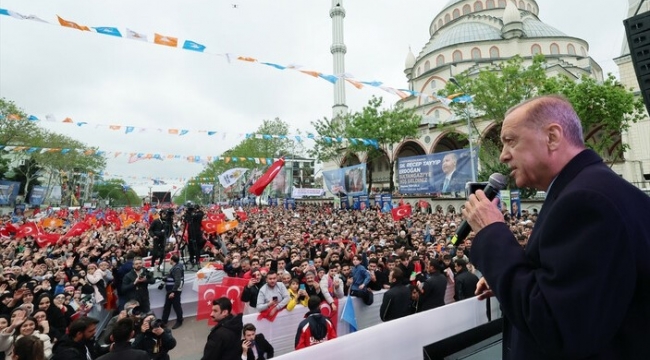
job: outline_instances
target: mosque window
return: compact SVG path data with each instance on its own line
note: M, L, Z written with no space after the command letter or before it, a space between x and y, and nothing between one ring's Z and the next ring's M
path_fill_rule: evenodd
M425 72L430 70L430 64L429 60L427 60L424 65L424 70Z
M495 46L494 46L490 48L490 58L499 58L500 56L499 49Z
M479 48L476 47L472 49L471 52L472 59L481 59L481 52Z
M487 0L486 3L486 8L488 9L492 9L495 7L495 3L494 0Z
M435 110L434 115L435 118L438 119L440 118L440 110Z
M437 83L436 85L436 81L432 79L430 83L430 88L432 89L436 89Z
M522 10L525 10L526 6L525 8L525 3L521 0L519 2L518 8Z
M460 17L460 11L458 9L454 9L452 15L453 13L453 19L456 19Z
M441 66L445 64L445 60L443 55L439 55L436 60L436 65L437 67Z
M482 2L478 1L477 0L474 4L474 11L479 11L483 10L483 6Z
M445 17L445 23L449 23L451 20L451 18L449 14L446 14Z
M526 9L527 11L532 12L532 7L530 3L528 5L527 3Z
M438 24L438 28L442 28L444 24L442 19L439 19Z
M471 13L471 6L466 4L466 5L463 6L463 15L467 15L467 14Z
M498 7L501 8L505 8L507 4L506 1L507 0L498 0Z
M536 44L533 44L531 48L531 53L534 55L541 54L541 49L540 45Z
M581 48L581 52L582 56L586 56L585 57L587 56L587 52L585 48L582 45Z
M550 46L550 50L552 55L558 55L560 52L558 44L554 43L553 42Z
M567 49L568 54L572 55L576 55L576 50L574 45L572 44L568 44Z
M457 50L453 52L453 62L459 62L463 60L462 52L459 50Z
M419 77L421 74L421 69L419 66L417 69L417 76Z

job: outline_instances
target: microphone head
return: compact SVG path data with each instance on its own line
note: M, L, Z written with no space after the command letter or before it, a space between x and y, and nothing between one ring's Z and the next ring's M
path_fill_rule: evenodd
M500 190L504 189L507 185L508 181L508 177L502 174L498 173L494 173L489 177L488 182L491 186L493 188L496 190Z

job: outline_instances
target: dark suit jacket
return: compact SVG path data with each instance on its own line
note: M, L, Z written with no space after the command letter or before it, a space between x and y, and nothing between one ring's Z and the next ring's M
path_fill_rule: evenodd
M485 277L500 302L505 319L503 346L505 359L650 359L650 327L650 198L609 169L593 151L585 150L570 161L553 182L525 250L521 248L505 223L494 223L479 231L472 245L472 260Z
M423 283L423 293L420 297L419 311L424 311L445 305L444 298L447 286L447 279L444 273L435 272Z
M471 176L465 173L459 172L457 168L452 174L450 180L448 187L446 192L464 192L465 188L467 182L471 181ZM439 182L437 184L437 189L442 192L443 187L446 176L443 172L440 176Z
M380 309L380 319L385 322L407 316L413 313L411 306L411 292L408 285L400 284L394 284L384 295Z
M274 349L272 345L266 340L263 334L255 334L255 345L257 352L258 356L256 359L254 356L253 350L249 348L247 354L247 360L260 360L269 359L274 356Z

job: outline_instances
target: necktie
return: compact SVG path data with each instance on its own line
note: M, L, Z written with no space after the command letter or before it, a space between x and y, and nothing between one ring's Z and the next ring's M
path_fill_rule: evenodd
M445 178L443 185L442 192L447 192L447 189L449 185L449 178Z

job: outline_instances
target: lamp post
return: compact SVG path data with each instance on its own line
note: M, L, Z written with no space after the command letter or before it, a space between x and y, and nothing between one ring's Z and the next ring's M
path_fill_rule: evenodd
M470 162L471 170L472 182L476 182L476 171L473 157L474 155L472 139L471 116L468 109L469 104L466 101L465 106L465 113L467 120L468 141L469 145L470 153ZM458 82L454 77L450 77L448 80L466 94L468 93Z

